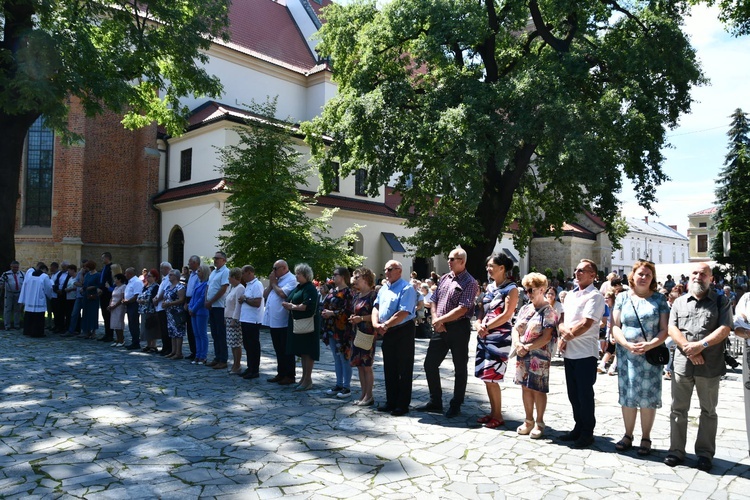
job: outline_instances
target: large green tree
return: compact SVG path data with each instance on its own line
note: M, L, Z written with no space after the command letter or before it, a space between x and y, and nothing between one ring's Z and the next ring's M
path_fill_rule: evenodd
M692 0L696 3L706 3L710 5L717 5L720 10L719 18L727 25L730 31L736 36L738 36L750 34L750 0Z
M98 115L107 109L122 113L125 125L133 129L156 121L164 125L171 134L181 134L188 109L180 105L179 99L190 94L219 96L221 88L219 80L207 74L200 64L207 61L206 51L214 38L227 38L229 0L4 0L0 12L0 215L0 269L4 269L14 257L14 225L23 147L27 130L36 119L43 115L46 124L70 139L77 139L66 133L68 97L79 98L88 116Z
M249 263L258 269L259 276L269 271L276 260L284 259L293 267L296 263L307 262L319 278L330 276L335 266L353 267L362 263L362 256L354 255L349 246L356 238L357 226L350 228L340 237L329 236L330 221L336 210L325 209L320 217L306 216L315 200L301 193L300 188L307 186L311 169L293 143L293 131L288 124L269 118L276 116L276 100L263 104L253 104L248 108L257 119L249 119L246 126L234 128L240 139L237 144L220 148L221 171L230 188L226 215L228 222L222 229L221 243L236 266Z
M729 148L724 165L716 182L715 196L716 196L717 211L714 216L718 237L714 238L711 250L712 258L718 262L731 265L737 271L748 270L750 265L750 198L747 193L747 188L750 184L750 124L747 113L738 108L731 116L731 126L727 134L729 138ZM730 236L730 251L725 255L722 234L727 231Z
M327 103L321 116L305 126L324 180L332 178L338 162L342 176L362 167L367 168L370 193L392 181L404 198L400 208L417 234L410 240L423 256L445 253L459 242L468 250L470 271L483 275L482 263L512 219L518 220L517 245L524 249L534 232L560 234L563 224L587 208L603 218L613 238L623 174L634 182L639 203L649 209L656 196L656 187L667 179L662 169L666 133L691 106L690 89L703 81L693 49L680 27L688 5L677 1L537 0L393 0L380 7L373 0L354 0L352 4L327 8L318 49L332 61L338 94ZM322 142L325 135L334 139L329 148Z

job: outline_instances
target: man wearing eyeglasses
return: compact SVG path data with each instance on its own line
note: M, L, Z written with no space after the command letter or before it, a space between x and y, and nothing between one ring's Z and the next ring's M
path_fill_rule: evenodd
M594 286L597 270L596 263L587 259L581 259L575 270L575 283L577 288L567 294L564 304L564 322L559 325L558 329L563 355L568 397L572 407L575 424L573 430L560 436L560 440L573 442L573 448L581 449L591 446L594 441L593 433L596 422L595 417L594 387L598 357L598 339L599 325L605 309L604 297Z
M374 303L371 319L373 327L377 333L383 337L382 348L386 394L386 403L377 409L382 412L388 412L397 417L408 413L411 400L413 371L415 348L415 312L417 300L415 289L410 283L402 278L402 266L400 262L391 259L386 265L384 271L387 282L379 291Z
M272 271L268 277L268 285L263 292L263 299L266 304L262 324L269 327L277 362L277 375L267 380L268 382L283 385L290 385L294 383L296 375L295 356L286 353L288 324L290 312L281 305L298 284L295 275L290 272L287 262L283 260L279 260L274 263Z
M208 286L206 294L205 307L209 309L209 319L214 347L215 359L207 365L217 369L227 369L228 356L226 334L226 325L224 319L226 292L229 286L229 271L226 265L226 254L221 251L217 251L213 259L215 267L208 279Z
M429 345L424 363L424 367L430 394L430 401L416 410L442 414L442 391L439 368L449 351L451 352L455 375L453 400L444 416L451 418L460 415L460 408L464 400L468 375L468 348L471 332L471 319L473 312L474 302L478 289L477 281L466 271L466 252L459 247L450 252L448 260L450 272L440 278L432 299L435 308L432 317L432 322L434 333Z

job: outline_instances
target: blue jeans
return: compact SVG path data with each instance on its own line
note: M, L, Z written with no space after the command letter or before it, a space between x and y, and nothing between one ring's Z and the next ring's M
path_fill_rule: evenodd
M336 378L336 387L341 387L350 389L351 385L352 372L352 368L349 361L342 352L337 352L337 342L330 338L329 345L333 355Z
M212 307L209 311L209 319L211 327L211 333L214 345L215 359L221 363L226 363L228 359L227 343L226 336L226 327L224 319L224 307Z
M76 330L80 331L79 324L81 321L81 313L83 306L84 298L78 297L75 301L68 331L75 334Z
M203 360L207 359L208 345L208 337L207 328L209 316L207 315L191 315L191 321L195 339L196 347L195 358Z

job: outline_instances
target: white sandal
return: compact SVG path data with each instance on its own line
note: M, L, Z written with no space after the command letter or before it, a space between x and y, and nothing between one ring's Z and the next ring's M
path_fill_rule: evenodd
M532 431L534 427L534 425L533 427L534 421L532 420L526 419L523 425L522 425L517 428L517 433L520 435L529 435Z
M531 439L538 439L542 437L544 433L544 431L546 427L544 423L542 422L536 422L536 424L533 430L531 431L530 436Z

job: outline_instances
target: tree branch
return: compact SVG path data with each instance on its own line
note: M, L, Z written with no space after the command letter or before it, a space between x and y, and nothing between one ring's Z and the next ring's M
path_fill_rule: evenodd
M636 16L632 13L618 4L618 2L614 0L600 0L603 4L611 6L614 10L621 13L638 24L644 32L648 32L649 28Z
M557 38L553 35L549 26L545 24L541 14L537 0L529 0L529 6L530 14L539 34L545 42L558 52L568 52L573 39L578 28L577 17L576 13L571 13L567 18L570 28L564 39Z

